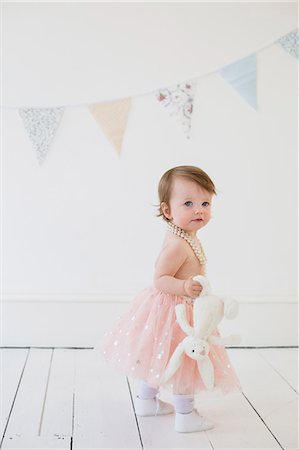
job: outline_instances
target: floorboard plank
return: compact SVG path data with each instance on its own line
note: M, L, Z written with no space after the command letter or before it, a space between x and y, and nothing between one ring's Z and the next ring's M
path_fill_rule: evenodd
M56 349L55 348L53 356L50 376L41 430L41 436L46 437L56 436L63 437L72 436L73 412L74 379L75 365L75 354L76 350Z
M5 440L5 445L0 450L71 450L71 437L52 437L30 436L23 436L19 437L15 436Z
M62 450L66 450L70 448L70 437L61 439L59 436L48 439L41 436L41 432L44 407L47 396L48 379L50 371L53 351L50 349L30 349L27 361L21 382L16 397L15 401L2 444L2 449L23 449L25 450L38 448L42 449L52 447L39 447L42 445L52 445L53 448L59 448Z
M23 375L16 397L12 412L6 432L6 437L12 437L17 435L38 436L46 390L48 374L50 365L52 351L43 349L30 349L25 369Z
M196 400L196 404L200 412L204 415L212 419L215 424L215 428L206 432L213 446L213 450L234 450L232 449L241 450L281 450L280 446L247 401L241 392L234 392L224 396L220 394L208 394L200 396Z
M269 428L280 444L283 448L298 449L298 411L295 406L298 400L298 395L290 385L281 377L279 373L268 364L258 351L254 350L248 350L232 349L229 351L231 359L239 374L244 392L249 401ZM293 414L286 416L286 412ZM285 350L281 349L282 353Z
M298 393L298 348L271 348L269 349L258 349L257 351L277 372L292 386L294 390Z
M119 449L132 449L136 450L141 449L141 445L126 378L108 367L93 350L77 351L75 386L74 423L73 450L92 449Z
M3 434L10 414L22 373L27 356L29 352L29 349L8 349L2 348L0 351L1 362L0 373L1 399L1 406L0 441L2 440Z

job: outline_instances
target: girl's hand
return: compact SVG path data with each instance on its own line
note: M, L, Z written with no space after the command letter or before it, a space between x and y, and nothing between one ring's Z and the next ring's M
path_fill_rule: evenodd
M184 289L186 293L186 296L193 298L195 298L199 296L202 290L203 289L201 284L198 282L193 280L192 276L191 275L184 283Z

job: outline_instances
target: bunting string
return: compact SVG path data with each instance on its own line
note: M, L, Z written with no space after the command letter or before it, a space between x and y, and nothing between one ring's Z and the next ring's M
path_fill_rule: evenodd
M199 79L216 72L256 111L257 109L257 91L256 87L257 81L257 60L256 56L258 52L270 46L273 42L253 54L220 68L169 87L165 87L141 94L109 101L86 104L61 105L52 107L2 107L6 109L18 109L21 118L35 152L39 164L43 163L46 158L49 149L62 118L65 107L87 107L110 143L120 156L123 141L133 98L148 95L154 95L157 101L176 121L180 123L186 137L190 140L191 124L196 89ZM290 55L299 60L299 39L298 30L294 30L276 40L274 44L278 44Z
M297 30L291 32L274 42L269 43L265 45L260 48L254 53L256 54L270 47L275 44L279 44L283 47L282 43L280 41L284 40L290 42L290 38L292 42L292 55L298 59L299 49L299 35ZM203 78L207 76L211 75L215 73L219 73L223 66L222 66L201 74L197 76L189 77L187 82L196 82L199 78ZM88 101L83 103L53 105L52 108L56 108L60 107L65 108L81 108L89 105ZM149 91L137 94L132 94L131 97L132 98L147 96L151 94L155 94L159 88L156 88ZM17 110L21 107L19 106L1 105L2 109L13 110ZM21 106L24 108L45 108L45 106L31 107L33 106ZM118 97L120 98L109 99L109 101L113 101L122 100L124 97ZM230 63L233 64L241 59ZM287 52L286 48L283 49ZM103 100L106 102L107 100Z

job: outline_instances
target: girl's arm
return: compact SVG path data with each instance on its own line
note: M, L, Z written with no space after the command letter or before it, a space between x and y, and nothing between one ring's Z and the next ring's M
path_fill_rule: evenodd
M201 286L198 282L192 280L192 276L185 280L175 278L175 275L186 260L187 258L185 249L181 242L177 241L172 241L161 253L156 264L154 279L154 286L158 289L168 293L180 296L188 296L195 297L199 295Z

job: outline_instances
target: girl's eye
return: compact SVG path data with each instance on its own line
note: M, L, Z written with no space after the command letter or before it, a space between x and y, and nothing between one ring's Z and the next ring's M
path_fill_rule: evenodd
M209 206L209 202L205 202L202 204L204 207L208 207Z
M186 201L184 204L187 206L193 206L193 202L191 201Z

